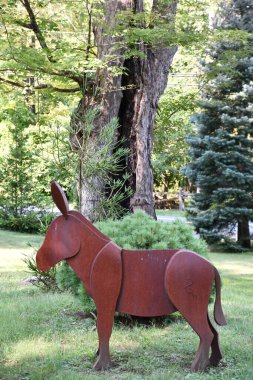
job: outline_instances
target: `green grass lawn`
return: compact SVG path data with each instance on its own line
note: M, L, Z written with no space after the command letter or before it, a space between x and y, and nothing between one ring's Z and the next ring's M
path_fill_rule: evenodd
M155 210L157 215L166 215L177 216L181 216L185 217L186 214L185 211L174 210L166 209L163 210L157 209Z
M23 280L28 277L21 255L31 252L25 243L30 242L35 246L40 244L42 238L37 236L0 231L0 380L57 380L98 379L133 380L202 379L253 380L252 348L253 324L252 316L253 254L210 254L210 258L222 274L223 284L222 292L223 308L228 322L227 326L219 328L221 345L224 355L224 359L218 368L209 370L205 373L191 374L189 369L198 346L198 337L180 317L165 327L128 327L121 325L115 326L111 341L111 352L115 367L108 372L95 373L91 370L97 345L97 338L94 319L80 320L74 313L82 308L77 300L67 293L58 294L44 293L33 286L24 285Z

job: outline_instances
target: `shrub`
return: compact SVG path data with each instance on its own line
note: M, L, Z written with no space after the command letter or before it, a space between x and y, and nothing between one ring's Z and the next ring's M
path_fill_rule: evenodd
M143 212L139 211L134 214L128 215L120 220L111 220L97 223L96 225L98 229L111 238L115 243L124 248L129 249L180 249L184 248L195 251L202 255L207 255L207 246L204 241L193 236L193 230L190 225L179 220L169 223L167 223L156 221Z
M158 222L151 218L143 212L139 211L134 214L129 215L120 220L109 220L102 222L96 223L97 228L113 240L115 243L124 248L131 249L181 249L183 248L195 251L204 256L207 256L207 246L204 241L193 236L193 230L190 225L178 220L170 223ZM71 290L75 294L81 297L87 303L87 298L80 289L80 281L70 267L66 263L62 263L58 268L56 277L59 288Z
M34 248L33 254L31 255L25 255L23 259L23 260L26 265L29 272L32 276L32 277L28 279L29 283L30 283L36 286L45 291L58 291L62 290L58 287L56 279L57 266L52 267L49 271L45 272L40 271L37 267L36 263L35 258L37 252ZM28 245L31 247L30 243Z
M66 290L71 292L80 299L84 307L84 310L88 312L94 310L95 308L93 300L89 297L88 297L82 284L80 280L70 266L64 261L62 261L57 265L57 269L55 277L57 286L61 291L66 291Z
M55 217L55 213L49 213L45 211L31 211L20 215L16 215L12 213L8 213L6 210L0 209L0 228L9 230L13 231L31 233L45 233L48 227L51 222Z

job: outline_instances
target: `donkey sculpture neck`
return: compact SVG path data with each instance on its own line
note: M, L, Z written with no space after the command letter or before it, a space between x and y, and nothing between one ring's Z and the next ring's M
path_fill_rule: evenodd
M108 237L103 234L90 222L86 219L83 215L76 211L71 211L68 213L70 218L76 221L76 229L78 229L78 236L80 236L80 249L77 255L71 257L66 260L71 267L83 283L86 291L89 296L92 296L90 280L90 275L92 267L93 262L97 255L99 255L108 244L114 244Z
M36 256L37 265L40 270L45 271L62 260L66 260L82 281L87 292L94 300L97 311L97 329L99 340L98 358L94 365L94 369L99 370L105 369L111 366L109 347L109 340L111 335L115 310L125 313L143 316L155 316L167 314L178 310L199 336L200 340L199 348L191 367L192 371L204 370L209 365L217 366L222 357L219 346L218 335L208 316L208 304L211 288L214 281L216 286L216 301L214 307L214 316L217 323L223 326L226 322L221 308L220 293L220 277L218 272L212 264L194 252L183 250L125 250L119 247L99 231L84 217L76 211L69 211L67 199L60 186L53 180L51 187L53 198L62 215L56 218L50 225L43 243ZM212 353L209 359L209 352L211 346Z

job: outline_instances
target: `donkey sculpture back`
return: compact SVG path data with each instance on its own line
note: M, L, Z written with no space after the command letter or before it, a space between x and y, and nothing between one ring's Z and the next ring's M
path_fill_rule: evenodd
M69 211L68 203L65 195L58 183L53 181L51 185L52 196L62 215L56 218L50 225L43 243L37 254L36 260L38 268L45 272L61 260L66 260L81 280L87 292L93 299L96 305L97 313L97 331L99 340L98 357L93 368L97 370L108 369L111 365L109 349L109 341L112 331L115 311L138 316L159 316L169 314L178 310L199 336L200 342L196 356L191 367L192 371L204 370L209 365L217 366L222 357L219 346L218 334L210 321L208 314L208 304L211 288L214 281L216 286L216 298L214 308L214 319L220 326L226 323L221 307L220 290L220 275L214 266L196 253L185 250L126 250L119 247L97 229L82 215L76 211ZM209 359L209 352L210 346L212 351Z

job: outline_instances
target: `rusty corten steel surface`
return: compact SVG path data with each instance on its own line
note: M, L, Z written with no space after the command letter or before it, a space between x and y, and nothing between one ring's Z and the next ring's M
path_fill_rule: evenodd
M216 286L216 297L214 309L214 319L220 325L226 324L221 305L220 292L220 277L218 272L212 264L194 252L185 250L126 250L119 247L93 226L93 224L77 211L69 211L68 203L65 195L58 183L53 181L51 185L52 196L55 203L63 215L56 218L50 225L43 243L36 256L37 265L40 270L46 271L61 260L66 260L82 281L87 293L94 299L97 311L97 329L99 341L98 357L93 368L99 370L109 368L111 364L109 349L109 341L112 331L115 311L145 317L166 315L176 311L180 312L198 335L200 339L199 348L191 367L192 371L204 370L209 365L217 366L222 357L220 350L217 332L211 323L208 314L208 302L213 281ZM212 351L209 359L210 346Z
M169 261L178 250L128 250L122 249L122 284L120 293L117 304L117 311L136 316L144 316L148 317L159 316L163 316L171 313L177 310L170 300L164 286L165 271Z

